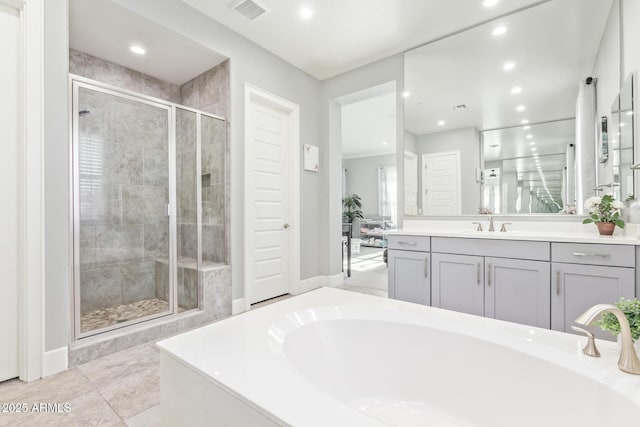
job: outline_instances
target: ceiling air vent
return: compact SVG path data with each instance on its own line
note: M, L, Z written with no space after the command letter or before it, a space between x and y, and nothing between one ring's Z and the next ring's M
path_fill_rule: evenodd
M269 11L267 8L261 5L254 0L242 0L231 3L230 7L237 12L250 20L254 20L261 16Z

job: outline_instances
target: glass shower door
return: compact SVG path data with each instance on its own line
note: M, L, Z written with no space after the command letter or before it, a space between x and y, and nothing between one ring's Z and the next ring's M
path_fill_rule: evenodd
M81 337L172 313L173 302L171 241L169 209L171 191L170 154L171 109L167 106L74 81L73 86L74 237L76 312L76 336Z

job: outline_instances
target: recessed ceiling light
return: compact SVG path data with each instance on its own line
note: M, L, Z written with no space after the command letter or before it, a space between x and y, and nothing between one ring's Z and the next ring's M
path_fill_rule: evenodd
M311 18L313 15L313 10L309 7L304 7L300 9L299 13L301 18L306 20Z
M532 143L531 141L529 145L534 146L536 143L532 141Z
M629 116L633 115L633 111L629 111L625 114L628 116Z
M490 7L495 5L500 1L498 0L484 0L483 4L485 8L486 7Z
M525 127L524 125L523 130L528 130L532 127L528 125L526 126Z
M624 127L626 124L623 122L622 121L619 125L620 127Z
M527 108L524 105L520 105L516 107L516 109L518 112L522 112Z
M438 126L443 126L447 123L443 120L441 120L437 122Z
M411 96L411 92L409 91L404 91L402 94L403 97L406 98L410 97Z
M493 29L492 33L494 36L498 36L503 34L507 32L507 27L503 25L501 25Z
M517 86L511 89L511 94L518 94L522 92L522 88Z
M528 124L529 122L529 120L527 119L523 119L522 121L521 119L521 124Z
M534 146L533 148L532 146L531 151L535 151L534 152L537 150Z
M388 145L388 142L387 141L383 141L382 144L384 145Z
M504 63L503 68L506 71L510 71L514 69L515 67L515 63L510 61Z
M131 45L129 49L130 49L130 51L138 55L142 55L146 54L146 50L142 47L137 45Z
M532 139L533 137L533 135L531 134L527 134L526 137L528 139Z

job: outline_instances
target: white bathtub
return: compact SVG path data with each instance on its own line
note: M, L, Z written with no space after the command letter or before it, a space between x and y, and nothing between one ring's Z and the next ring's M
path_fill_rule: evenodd
M162 341L158 345L161 351L161 402L164 426L332 426L571 426L640 425L640 377L620 372L616 365L616 344L598 341L602 358L591 358L580 353L585 338L328 288L324 288Z

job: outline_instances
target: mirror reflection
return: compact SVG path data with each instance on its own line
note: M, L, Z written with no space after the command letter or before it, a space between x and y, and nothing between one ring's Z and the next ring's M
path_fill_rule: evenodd
M574 158L575 120L562 120L554 122L508 128L483 132L482 137L484 166L483 173L483 213L501 214L559 213L576 198L567 190L571 187L575 187Z
M619 61L619 48L607 38L607 22L613 2L608 0L551 0L409 51L405 55L404 209L406 215L542 214L581 214L583 201L597 193L607 173L611 176L609 188L613 187L614 162L605 160L601 165L597 150L602 134L596 131L601 115L610 115L609 107L616 93L608 94L611 87L619 87L619 82L603 70L610 61ZM628 161L634 157L626 154L629 148L614 147L612 141L611 156L620 160L616 175L619 180L628 179ZM601 108L600 95L609 100ZM633 193L631 181L624 192Z
M613 193L617 200L625 200L634 195L632 163L634 157L633 140L633 118L634 112L633 108L634 84L633 77L629 76L625 82L619 95L615 100L611 108L611 122L608 128L609 139L611 144L612 160L612 173Z

